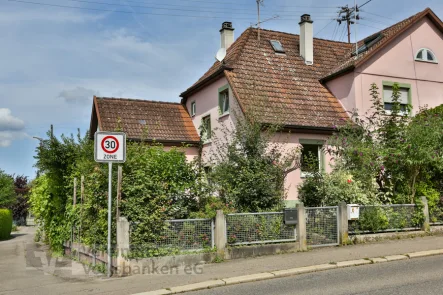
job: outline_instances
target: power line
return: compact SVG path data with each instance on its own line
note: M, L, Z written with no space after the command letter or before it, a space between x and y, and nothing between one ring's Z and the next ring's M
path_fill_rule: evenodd
M361 10L360 12L368 14L379 17L385 19L389 19L394 21L398 21L396 19L388 17L378 14L366 11L367 10Z
M327 23L323 28L316 32L314 36L316 36L321 32L327 27L335 21L335 19L333 19L328 23Z
M217 16L191 15L181 14L156 13L150 12L146 12L132 11L122 10L108 9L98 8L84 7L63 5L38 2L21 0L8 0L6 1L27 4L44 6L62 8L75 9L93 11L98 11L129 14L150 15L162 16L185 17L197 18L214 19L224 19L227 17ZM235 18L238 20L251 20L254 18ZM298 19L285 18L281 18L277 20L296 20ZM86 0L67 0L69 1L86 2ZM317 18L320 19L322 18Z
M380 30L384 30L386 28L382 28L376 27L371 25L363 24L359 22L358 24L362 26L373 28Z
M371 2L373 0L369 0L363 4L357 7L360 8Z
M108 2L99 1L81 0L64 0L66 1L82 3L94 4L103 5L117 6L126 7L146 8L158 10L168 10L179 11L200 12L221 13L219 10L201 10L182 8L170 8L158 7L142 5L135 5L123 4ZM234 12L229 12L229 14L248 15L257 15L253 13ZM291 15L287 14L289 15L280 15L278 16L289 17L297 17L300 15ZM188 7L186 6L178 6L178 5L175 7Z

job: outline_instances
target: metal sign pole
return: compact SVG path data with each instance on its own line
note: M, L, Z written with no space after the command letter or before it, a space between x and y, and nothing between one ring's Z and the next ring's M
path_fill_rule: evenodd
M108 277L111 277L112 258L111 249L111 221L112 201L112 162L107 163L109 167L108 186L108 243L107 247L108 257L108 266L107 273Z

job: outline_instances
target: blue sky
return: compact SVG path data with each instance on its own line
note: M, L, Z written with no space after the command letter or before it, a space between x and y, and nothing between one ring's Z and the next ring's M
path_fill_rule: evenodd
M26 0L14 1L0 0L0 125L0 168L9 173L24 174L33 178L35 174L34 163L35 148L39 144L32 136L44 137L49 127L53 123L56 135L75 133L78 127L84 134L89 126L93 95L134 98L179 102L179 94L197 80L214 61L214 56L220 46L219 31L222 21L233 21L236 37L252 24L256 23L256 0L28 0L32 2L51 5L35 5ZM337 15L338 7L348 4L353 5L354 1L322 0L313 1L299 0L263 0L262 20L279 14L279 18L262 24L263 28L299 34L298 20L301 14L310 13L314 21L314 32L319 32L316 37L339 40L342 36L343 24L337 31L337 23L330 21ZM443 19L443 2L439 0L420 1L406 0L385 1L373 0L362 8L361 14L362 19L358 29L358 38L362 38L428 7ZM54 5L85 8L83 9L49 6ZM358 0L358 4L363 4L367 0Z

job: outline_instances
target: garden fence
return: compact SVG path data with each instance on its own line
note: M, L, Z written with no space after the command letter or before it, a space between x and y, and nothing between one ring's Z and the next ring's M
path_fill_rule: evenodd
M381 232L394 232L411 230L415 230L419 229L421 224L419 210L415 204L395 204L393 205L372 205L360 206L360 215L358 220L349 221L348 226L350 234L372 233Z
M312 247L321 246L338 245L339 241L338 240L339 235L338 233L339 221L338 206L332 207L319 207L305 208L306 222L306 228L307 244Z
M430 223L432 225L443 225L443 207L439 205L437 206L429 209Z
M155 249L175 249L181 251L198 251L207 248L214 248L214 223L212 219L178 219L176 220L171 220L165 221L165 226L157 236L155 239L149 239L137 242L139 243L132 242L133 236L137 230L137 228L141 226L139 223L131 223L130 232L131 249L134 248L141 247Z
M265 212L263 213L244 213L230 214L226 215L226 220L227 242L231 245L238 245L257 244L287 242L296 241L296 231L295 226L289 226L284 224L283 216L283 212Z

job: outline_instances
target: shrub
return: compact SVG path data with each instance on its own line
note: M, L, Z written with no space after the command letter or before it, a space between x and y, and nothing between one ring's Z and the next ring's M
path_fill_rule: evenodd
M13 205L15 202L14 179L11 176L7 174L2 170L0 170L0 208L6 208Z
M375 196L375 191L372 192L365 189L360 181L354 179L350 173L344 170L340 169L329 173L316 173L311 177L309 177L298 187L300 200L308 207L331 206L335 206L343 201L349 204L355 203L364 205L376 203Z
M10 210L6 209L0 209L0 240L4 240L9 238L11 233L12 227L12 213Z

